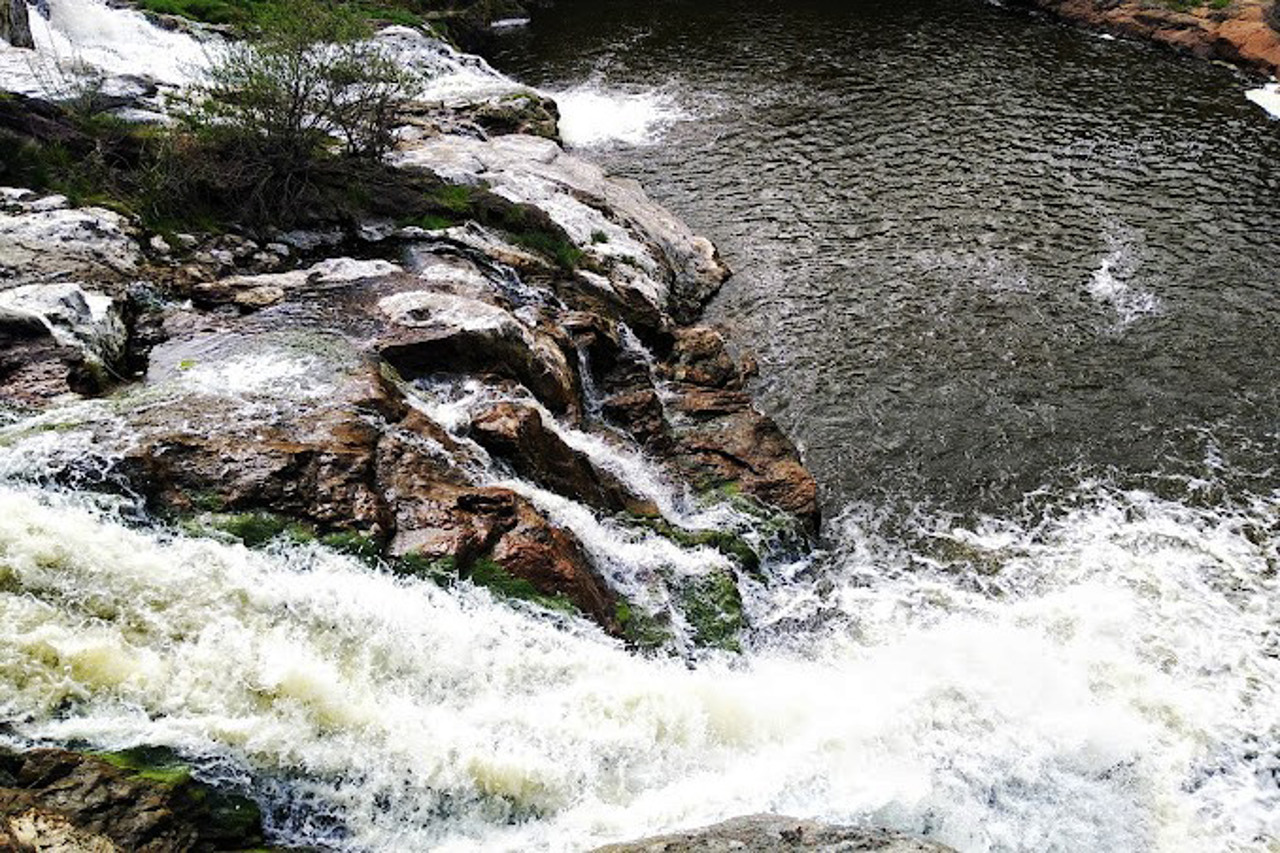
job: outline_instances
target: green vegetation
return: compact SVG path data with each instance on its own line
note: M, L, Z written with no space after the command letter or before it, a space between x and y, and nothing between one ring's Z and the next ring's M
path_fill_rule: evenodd
M191 779L190 767L179 759L172 749L153 747L136 747L120 751L99 753L93 753L94 756L117 768L128 771L130 775L171 786L183 783Z
M592 244L604 244L608 243L610 239L608 234L601 230L592 231L591 240Z
M638 650L650 652L665 648L673 639L672 633L665 621L640 609L625 599L620 599L615 606L615 617L620 627L622 635L630 646Z
M674 525L660 517L633 517L632 522L651 530L683 547L710 547L735 560L745 573L756 575L760 570L760 556L744 538L732 532L713 529L703 530L687 530Z
M90 79L73 87L59 108L16 96L0 102L0 181L65 194L76 204L99 203L138 218L153 231L218 230L231 223L289 225L306 216L354 216L372 203L395 204L402 199L382 191L392 180L382 158L392 143L395 115L418 90L419 81L366 36L371 32L358 6L319 0L261 0L250 5L209 0L159 0L201 6L205 15L229 14L225 9L253 9L253 39L236 43L215 58L206 84L193 92L174 126L133 125L105 114Z
M282 515L261 511L233 513L207 512L187 520L182 525L185 531L194 535L212 535L221 534L238 541L250 548L262 547L272 541L282 537L295 542L309 542L315 538L314 529L308 525Z
M697 645L731 651L741 651L736 635L745 625L741 595L731 571L717 570L700 577L688 579L678 593L684 615L694 633L694 639Z

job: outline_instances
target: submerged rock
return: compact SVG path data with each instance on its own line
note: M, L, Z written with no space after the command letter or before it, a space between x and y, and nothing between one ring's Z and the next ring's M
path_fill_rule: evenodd
M834 826L811 821L770 815L757 815L733 819L707 828L600 847L594 853L774 853L778 851L808 851L814 853L934 853L955 853L942 845L883 830Z
M170 763L157 767L138 760L137 751L119 756L97 756L55 749L37 749L20 753L0 748L0 849L18 851L83 851L87 853L179 853L260 848L263 842L262 817L256 805L247 798L221 792L192 778L186 768Z

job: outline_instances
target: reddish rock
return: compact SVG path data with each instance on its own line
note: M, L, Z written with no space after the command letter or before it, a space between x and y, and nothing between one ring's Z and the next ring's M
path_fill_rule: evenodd
M579 500L599 509L613 512L624 511L648 515L657 513L652 504L637 498L609 472L596 468L586 456L571 448L545 423L541 414L534 407L513 403L502 403L492 407L472 421L472 436L491 453L508 461L519 475L560 494Z
M693 483L705 489L735 483L746 493L769 505L796 515L812 530L816 530L819 520L816 483L800 461L796 448L772 420L755 409L749 396L743 392L710 390L682 387L671 404L674 410L682 415L675 427L671 454L674 462Z
M1207 4L1184 10L1180 10L1138 0L1024 0L1028 4L1073 22L1095 29L1137 39L1148 39L1201 58L1224 61L1269 76L1280 75L1280 34L1268 17L1276 15L1274 2L1259 0L1236 0L1224 9L1216 9Z

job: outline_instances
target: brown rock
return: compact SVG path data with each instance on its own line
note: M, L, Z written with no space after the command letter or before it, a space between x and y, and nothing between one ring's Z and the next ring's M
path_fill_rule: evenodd
M676 332L674 346L664 371L675 381L712 388L741 389L743 382L743 372L726 351L724 338L719 331L708 327L695 326L681 329Z
M796 515L815 531L819 520L816 483L800 461L796 448L772 420L755 409L749 396L742 392L706 390L684 386L671 405L684 416L675 427L673 459L694 484L707 489L735 482L746 493L769 505Z
M542 416L534 407L513 403L503 403L491 407L472 422L472 436L489 452L508 461L518 474L558 493L607 511L627 511L650 516L658 511L651 503L637 499L609 472L598 469L582 454L568 446L543 420Z

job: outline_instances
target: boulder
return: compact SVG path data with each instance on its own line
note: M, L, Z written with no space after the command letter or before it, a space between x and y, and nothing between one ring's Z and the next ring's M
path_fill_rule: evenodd
M263 842L262 818L257 806L246 798L221 792L192 778L185 768L171 764L160 769L140 766L133 754L102 757L55 749L35 749L22 753L0 748L0 849L21 851L82 851L86 853L179 853L260 848Z
M611 177L595 165L565 152L554 141L530 136L514 135L485 140L440 135L414 142L397 154L396 162L403 167L427 169L450 182L487 187L498 196L544 210L596 267L604 271L603 286L646 303L657 313L668 313L680 322L690 322L730 274L710 242L693 234L683 222L647 197L637 183Z
M758 411L747 393L677 386L670 407L676 413L670 455L676 465L691 482L703 489L733 486L768 505L798 516L811 531L816 530L820 518L815 480L801 462L795 447L773 420Z
M68 393L95 394L105 390L124 370L129 333L120 301L101 293L86 290L78 283L24 285L0 291L0 402L23 408L39 408Z
M378 303L391 325L376 343L379 355L407 378L437 373L477 373L494 375L520 381L550 409L561 413L579 410L576 374L558 345L546 335L530 328L505 309L476 299L441 292L421 290L396 293Z
M120 281L137 271L142 259L130 225L124 217L111 211L92 207L43 209L40 201L26 203L25 208L16 212L0 212L0 286L47 282L51 280L104 281Z
M779 851L804 851L810 853L954 853L951 848L935 843L880 829L834 826L806 820L771 815L757 815L734 819L702 829L600 847L594 853L775 853Z

